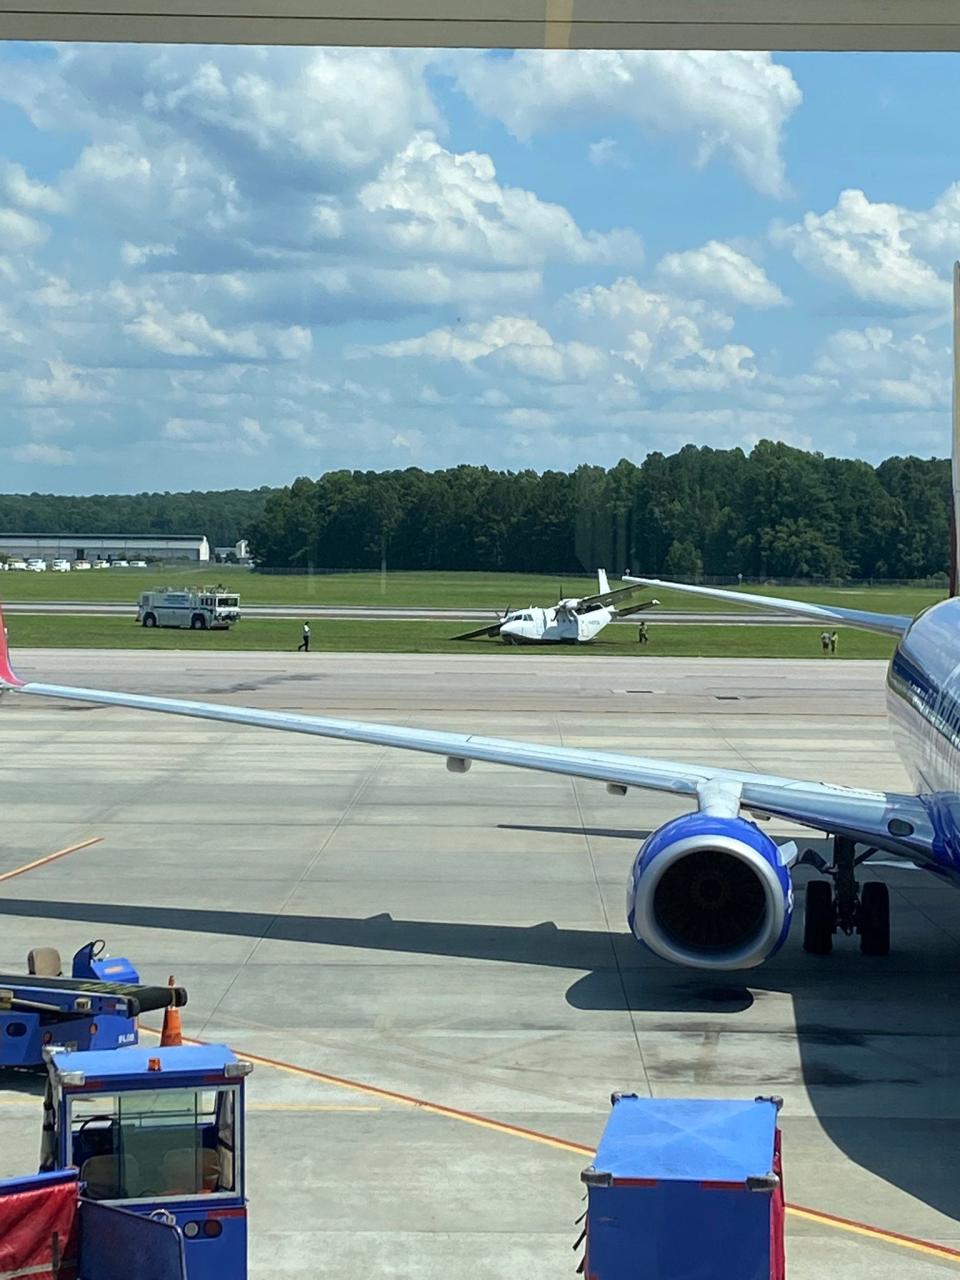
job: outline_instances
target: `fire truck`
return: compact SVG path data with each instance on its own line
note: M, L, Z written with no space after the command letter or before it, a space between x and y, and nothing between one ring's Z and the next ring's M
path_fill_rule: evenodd
M169 589L149 591L140 594L136 621L144 627L188 628L196 630L227 629L240 620L239 597L236 593L225 593L217 588L185 589L178 591Z

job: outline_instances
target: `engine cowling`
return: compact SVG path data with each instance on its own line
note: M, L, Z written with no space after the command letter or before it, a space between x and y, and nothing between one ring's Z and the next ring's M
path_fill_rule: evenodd
M649 836L635 859L627 889L627 916L633 935L662 958L687 966L719 970L741 969L756 966L775 953L786 939L794 907L790 872L777 845L755 823L740 817L720 817L701 812L682 816L663 825Z

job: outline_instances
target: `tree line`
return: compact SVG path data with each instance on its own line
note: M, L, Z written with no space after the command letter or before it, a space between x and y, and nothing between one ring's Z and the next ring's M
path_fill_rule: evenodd
M669 456L655 451L638 464L624 459L611 468L582 465L572 472L502 471L467 465L430 473L416 468L386 472L334 471L281 488L77 497L50 494L0 495L0 533L106 534L115 533L205 534L212 546L227 546L246 536L259 565L305 571L328 569L472 570L565 573L602 567L678 577L817 578L925 578L947 573L949 553L950 466L948 460L892 457L876 466L762 441L749 452L688 446Z
M0 494L0 534L104 535L113 534L133 534L206 535L211 546L228 546L236 543L263 510L268 497L274 490L264 487L258 489L122 495L71 496L48 494Z
M571 472L500 471L469 465L429 473L416 468L387 472L335 471L271 492L245 531L259 564L305 570L392 568L564 573L601 566L675 577L925 578L947 573L949 552L950 466L948 460L893 457L876 466L761 440L749 453L688 445L675 454L651 453L639 465L625 459L610 469L584 465Z

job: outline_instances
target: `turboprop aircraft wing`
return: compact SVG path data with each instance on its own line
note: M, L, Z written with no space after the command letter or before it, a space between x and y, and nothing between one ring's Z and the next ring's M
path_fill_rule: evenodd
M450 638L453 640L466 640L482 636L495 636L499 634L503 625L504 619L499 619L497 622Z
M445 757L449 771L464 773L474 761L510 766L604 782L616 794L635 787L692 797L704 811L734 814L741 809L760 815L774 815L832 834L843 835L907 857L919 863L933 861L934 830L929 813L919 796L860 790L792 778L599 751L332 718L22 680L12 669L0 612L0 692L126 708L424 752Z

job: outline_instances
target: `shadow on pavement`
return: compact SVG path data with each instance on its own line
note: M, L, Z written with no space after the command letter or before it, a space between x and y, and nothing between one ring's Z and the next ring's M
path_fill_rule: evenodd
M861 958L853 942L842 941L831 959L807 956L794 945L766 965L748 973L714 975L677 970L650 956L626 933L559 928L550 921L529 927L395 919L388 914L357 918L24 899L0 900L0 916L38 918L287 941L377 951L488 960L583 971L568 988L565 999L577 1010L628 1010L638 1015L637 1032L693 1033L694 1038L744 1035L745 1052L735 1056L736 1068L724 1082L738 1090L769 1092L780 1082L805 1086L824 1132L852 1161L950 1217L960 1219L960 1113L955 1096L960 1059L960 1014L957 943L946 931L927 927L916 944L881 961ZM787 992L793 999L793 1020L783 1020L783 1001L771 1002L771 1015L764 1015L764 1001ZM685 1036L679 1033L676 1068L686 1079ZM643 1014L681 1014L677 1022L644 1024ZM756 1045L771 1051L770 1063L748 1056ZM791 1065L793 1040L799 1045L799 1065ZM741 1025L735 1015L747 1013L750 1021Z

